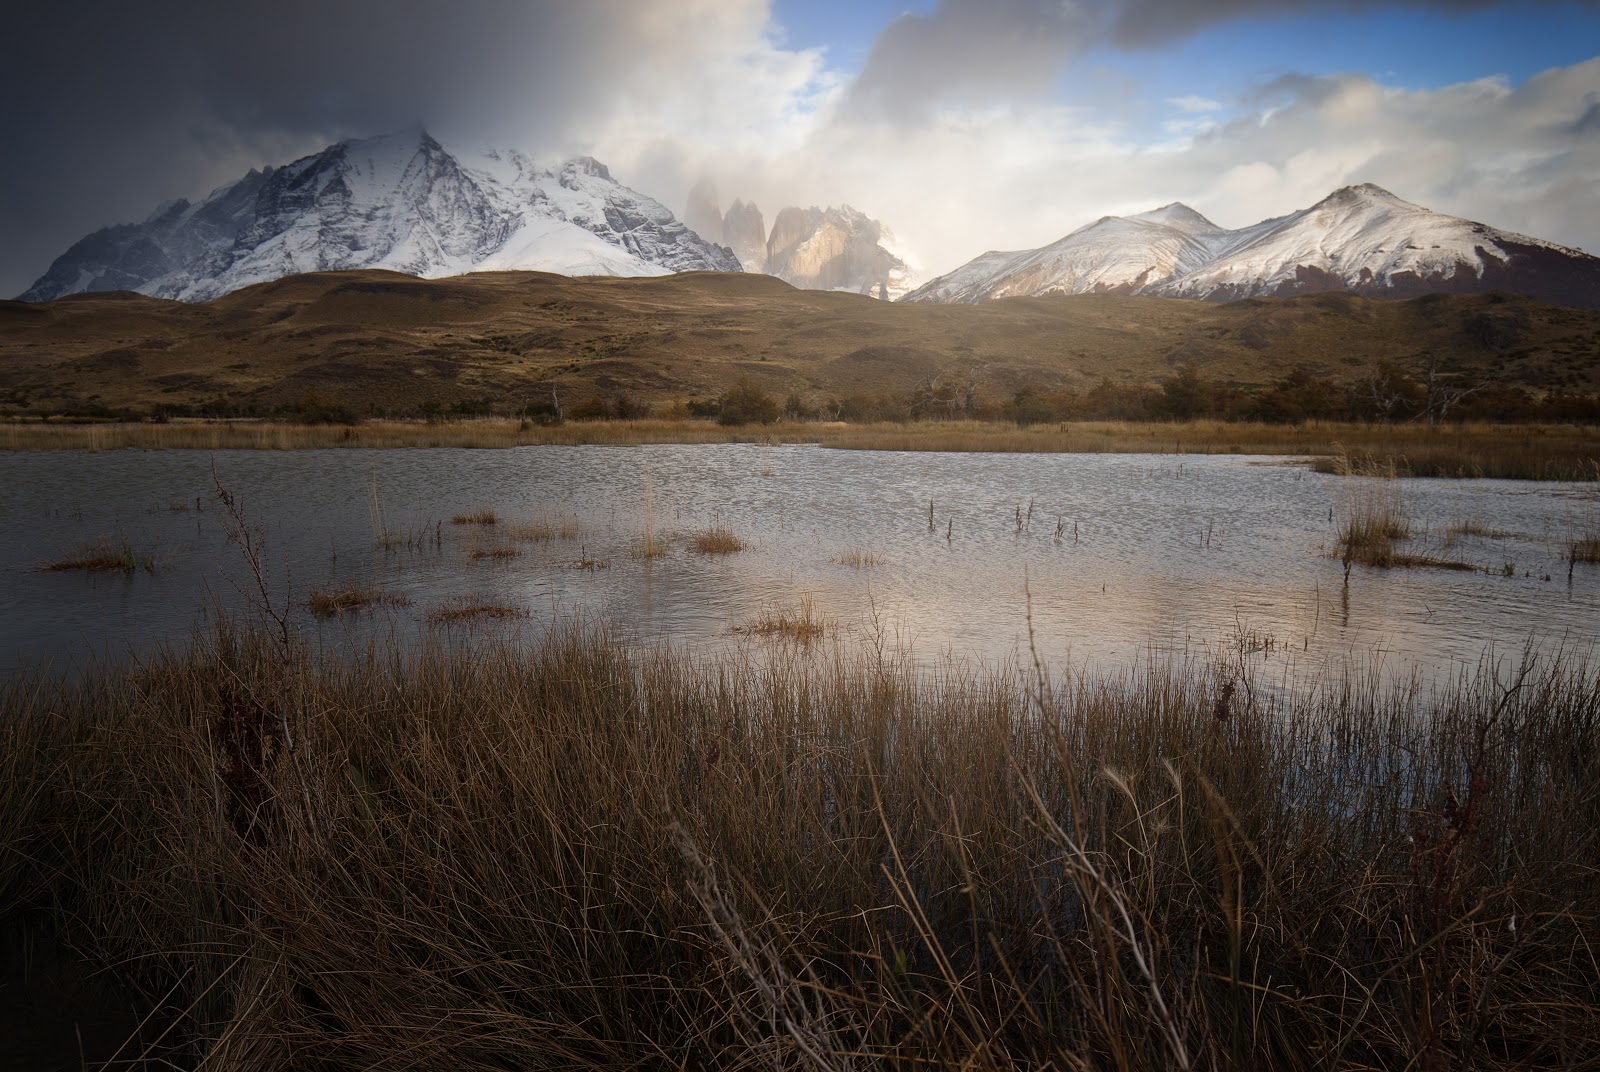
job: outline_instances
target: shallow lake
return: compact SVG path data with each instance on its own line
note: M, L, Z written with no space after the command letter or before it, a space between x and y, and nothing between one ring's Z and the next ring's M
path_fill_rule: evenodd
M806 598L836 636L911 647L917 656L1028 657L1028 640L1054 666L1124 666L1155 655L1214 651L1302 667L1348 664L1437 679L1488 656L1514 658L1525 647L1593 656L1600 619L1600 565L1567 563L1567 541L1600 520L1600 487L1590 484L1417 480L1387 482L1319 475L1281 459L1183 455L1034 455L855 452L802 446L667 446L363 451L20 453L0 454L0 676L27 665L65 671L183 641L207 613L248 610L256 589L215 492L226 487L264 541L268 590L307 635L323 646L354 644L378 632L412 636L460 628L430 620L439 609L477 599L527 611L523 628L577 615L605 621L631 635L706 652L771 643L751 633L762 614L795 608ZM1398 497L1414 534L1405 549L1470 563L1476 571L1351 569L1349 580L1334 553L1344 510L1376 488ZM304 607L310 592L348 583L406 597L409 603L322 619ZM100 542L131 548L139 564L131 573L41 570ZM733 531L747 548L725 556L694 553L690 537L717 524ZM497 524L454 524L451 517L489 510ZM647 527L660 554L644 556Z

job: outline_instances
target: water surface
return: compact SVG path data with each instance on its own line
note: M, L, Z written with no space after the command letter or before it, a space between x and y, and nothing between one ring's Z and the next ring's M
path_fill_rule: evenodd
M1593 485L1482 481L1400 480L1393 485L1417 534L1408 549L1470 562L1477 572L1352 570L1348 584L1333 549L1338 521L1351 497L1370 494L1371 481L1314 474L1285 460L1225 456L951 454L843 451L801 446L661 445L359 451L20 453L0 455L0 672L47 664L63 671L183 641L208 612L248 610L258 588L225 524L215 485L233 494L264 541L268 592L318 644L352 644L377 631L412 636L442 629L428 614L458 599L491 600L525 609L533 626L576 614L604 620L635 636L709 653L755 643L746 632L765 609L793 607L806 596L843 640L880 638L931 659L947 653L1000 661L1032 647L1054 665L1124 666L1155 653L1214 651L1308 666L1350 662L1439 677L1489 655L1593 648L1600 615L1600 567L1578 564L1569 585L1565 541L1600 517L1600 490ZM103 538L156 555L154 573L43 573L37 568ZM325 620L302 606L309 591L346 582L407 596L411 605ZM720 558L691 553L688 537L716 523L734 530L749 548ZM578 522L579 536L538 541L509 539L513 526L564 515ZM498 526L452 525L452 515L493 509ZM505 545L521 552L514 558L471 558L472 550ZM665 555L641 555L647 523ZM839 561L855 553L876 561L863 568ZM1451 534L1467 522L1492 536Z

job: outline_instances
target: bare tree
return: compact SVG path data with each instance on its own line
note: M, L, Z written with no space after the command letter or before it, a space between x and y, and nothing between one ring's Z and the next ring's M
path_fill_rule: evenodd
M1430 424L1435 424L1446 417L1450 409L1467 397L1486 387L1488 382L1482 381L1470 387L1447 386L1440 377L1441 360L1437 351L1429 350L1421 358L1425 395L1424 410L1420 416Z
M977 389L986 365L968 365L948 369L918 385L916 399L910 407L915 412L936 413L952 419L974 416L977 406Z

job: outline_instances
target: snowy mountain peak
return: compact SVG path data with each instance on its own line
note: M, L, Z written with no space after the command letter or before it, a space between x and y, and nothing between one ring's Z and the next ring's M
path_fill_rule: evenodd
M1405 201L1386 189L1373 183L1363 183L1342 187L1334 192L1318 204L1333 203L1344 203L1366 201L1375 201L1415 208L1419 207Z
M386 268L429 278L480 270L540 270L577 275L656 275L688 270L740 271L732 252L703 240L659 203L616 182L604 165L590 157L577 157L546 169L514 150L451 151L419 126L383 135L346 140L281 167L254 170L195 205L181 199L161 207L142 224L107 228L79 240L21 298L44 301L78 291L120 289L187 300L205 300L247 285L301 272L358 268Z
M580 156L569 159L562 166L562 174L564 178L569 175L588 175L608 182L614 181L607 167L590 156Z
M1007 296L1106 292L1220 300L1327 290L1405 297L1436 291L1514 290L1557 303L1600 307L1600 260L1578 251L1428 210L1371 183L1342 187L1306 209L1236 230L1221 229L1187 206L1176 203L1128 218L1105 217L1040 250L986 254L908 294L908 300L977 302Z
M1153 210L1138 214L1129 218L1170 226L1189 234L1196 234L1217 232L1223 230L1194 209L1180 202L1174 202Z

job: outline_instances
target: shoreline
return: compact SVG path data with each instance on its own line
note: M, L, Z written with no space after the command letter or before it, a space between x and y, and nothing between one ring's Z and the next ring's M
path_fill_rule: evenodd
M1600 426L1516 424L1383 425L1321 422L1292 425L1199 421L1179 423L1103 421L1021 426L1006 422L967 421L851 424L786 421L768 425L725 426L701 420L581 421L548 426L514 418L474 418L450 421L372 419L356 424L308 424L260 420L177 419L164 423L0 421L0 451L223 449L251 450L453 448L500 449L525 446L755 443L769 445L810 444L833 449L951 452L1219 454L1303 457L1320 471L1359 474L1380 469L1395 475L1600 481Z

